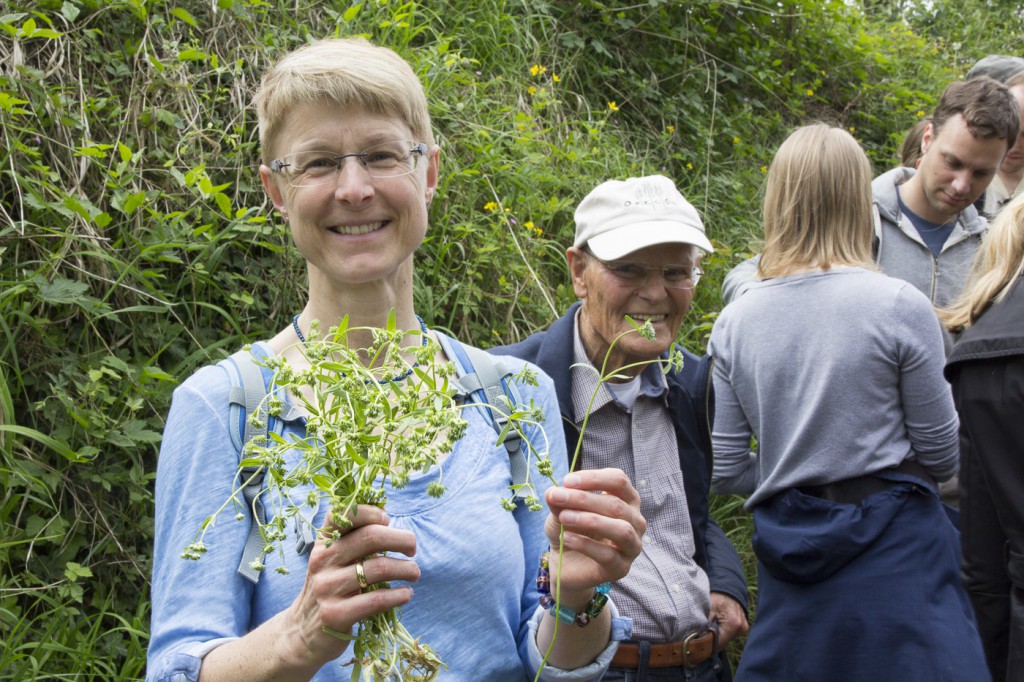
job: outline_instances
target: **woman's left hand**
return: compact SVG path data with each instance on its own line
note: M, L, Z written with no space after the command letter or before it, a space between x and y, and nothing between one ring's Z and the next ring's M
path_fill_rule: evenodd
M561 589L564 602L589 601L593 588L604 582L617 580L625 576L642 549L642 537L646 529L646 522L641 513L639 494L621 469L576 470L565 477L562 486L548 489L544 495L550 511L545 528L552 549L550 559L553 595L558 571L559 530L564 527L564 553L561 570Z

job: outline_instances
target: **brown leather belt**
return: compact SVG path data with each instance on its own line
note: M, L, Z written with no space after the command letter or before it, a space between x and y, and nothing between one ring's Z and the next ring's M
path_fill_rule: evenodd
M717 630L710 628L689 635L683 642L663 643L652 643L648 666L652 668L661 668L682 666L692 668L709 659L717 648ZM611 667L637 669L641 661L640 648L638 644L620 643L617 651L611 662Z

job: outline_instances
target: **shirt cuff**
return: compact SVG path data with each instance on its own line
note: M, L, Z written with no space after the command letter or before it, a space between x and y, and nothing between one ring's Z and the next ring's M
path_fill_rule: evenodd
M237 639L237 637L224 637L202 642L197 642L187 646L182 650L167 654L160 661L150 662L146 678L147 682L198 682L202 658L208 653L222 644Z
M611 661L617 650L619 641L628 640L632 634L632 618L620 616L614 604L609 600L606 606L612 617L610 640L608 646L600 652L593 662L583 667L571 670L565 670L549 665L545 666L540 678L546 682L587 682L600 680L610 665ZM529 632L527 645L530 669L534 671L540 669L544 657L536 642L537 630L546 610L539 606L528 624Z

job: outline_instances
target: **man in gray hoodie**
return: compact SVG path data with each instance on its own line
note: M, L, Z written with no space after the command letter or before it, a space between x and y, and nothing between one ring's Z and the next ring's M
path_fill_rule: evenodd
M968 81L954 82L946 88L922 137L922 154L918 169L899 167L878 176L871 185L877 213L874 244L876 261L884 273L907 281L927 295L935 306L946 306L961 292L972 258L988 225L973 204L990 184L1008 151L1016 141L1020 127L1019 104L1004 85L989 77L977 77ZM726 304L742 293L757 276L756 256L738 265L727 275L723 288L723 300Z
M873 180L872 191L879 218L875 228L877 262L884 273L909 282L928 296L936 306L947 306L960 292L987 224L973 205L993 179L1009 149L1016 143L1020 125L1019 105L1005 86L989 77L980 77L968 81L954 82L946 88L922 137L922 155L918 169L895 168Z

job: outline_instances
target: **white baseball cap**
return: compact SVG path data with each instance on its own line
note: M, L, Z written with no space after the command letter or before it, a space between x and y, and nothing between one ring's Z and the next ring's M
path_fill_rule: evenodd
M578 248L587 245L593 254L603 260L615 260L640 249L659 244L693 244L707 252L713 252L713 248L706 236L705 228L696 210L680 193L672 180L660 174L621 181L615 180L604 182L589 193L580 203L575 212L576 229L574 246Z

